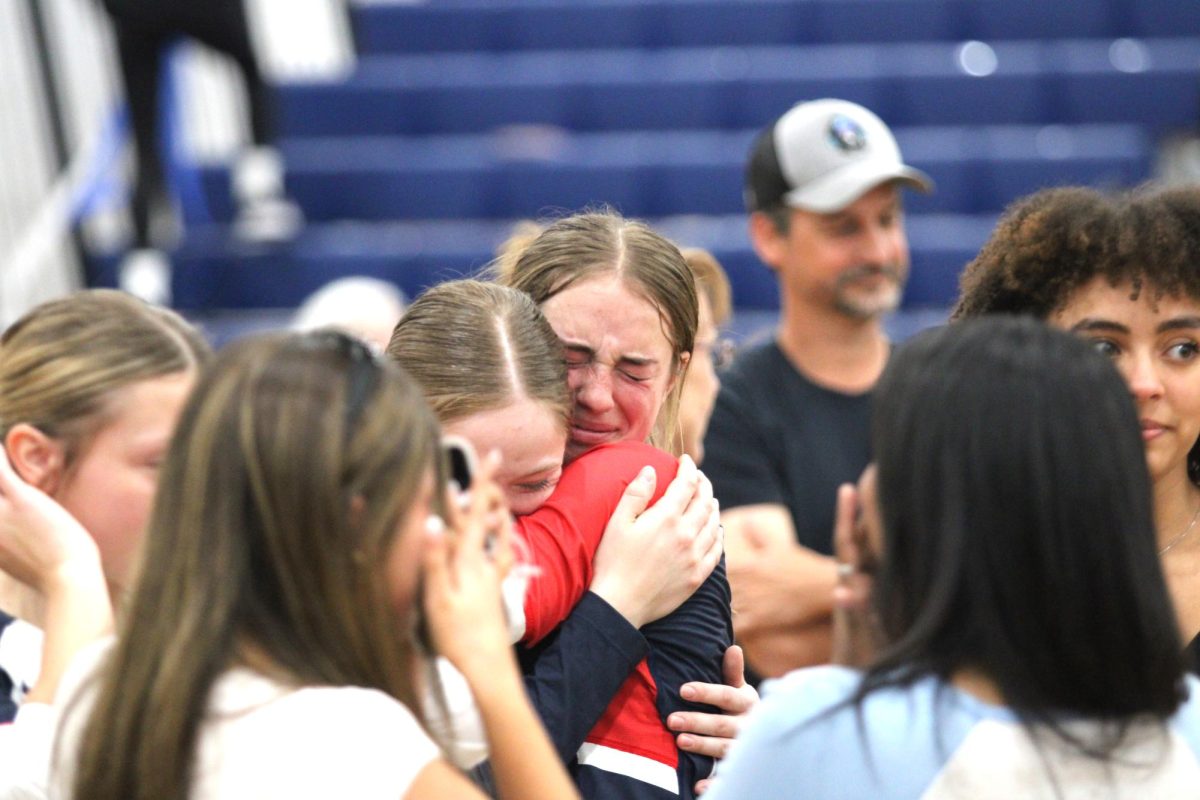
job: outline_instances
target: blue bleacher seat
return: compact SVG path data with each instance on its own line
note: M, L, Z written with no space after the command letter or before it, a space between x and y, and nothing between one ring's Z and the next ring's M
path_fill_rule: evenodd
M360 60L345 82L280 86L281 120L288 187L305 211L310 226L295 244L245 250L221 227L232 218L228 170L208 166L198 171L201 189L185 198L189 220L213 218L217 225L193 230L177 256L176 296L184 307L284 305L340 273L355 272L389 277L411 294L440 277L463 274L485 263L513 219L607 203L632 216L649 217L680 242L711 248L731 271L738 308L772 309L779 298L773 274L759 263L746 239L741 193L743 161L755 131L798 100L840 96L871 107L895 128L907 159L936 179L937 193L906 195L914 268L904 303L909 309L951 302L959 269L974 254L1000 210L1016 197L1046 185L1068 182L1105 186L1138 184L1150 176L1158 137L1200 123L1200 3L1193 0L786 0L441 0L423 3L373 3L352 6ZM111 280L111 264L99 263L99 281ZM978 60L961 63L969 39Z

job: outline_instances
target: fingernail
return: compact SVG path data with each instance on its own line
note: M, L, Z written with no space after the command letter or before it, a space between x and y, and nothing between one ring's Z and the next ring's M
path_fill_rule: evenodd
M678 737L678 746L683 747L687 747L694 746L694 740L692 736L685 734L683 734Z
M648 482L655 476L655 472L652 466L644 466L639 473L637 479L644 482Z
M682 719L676 714L671 714L668 718L667 723L668 727L674 729L679 727L682 723Z
M696 693L695 689L690 686L685 686L681 688L681 696L685 699L692 699L695 697Z

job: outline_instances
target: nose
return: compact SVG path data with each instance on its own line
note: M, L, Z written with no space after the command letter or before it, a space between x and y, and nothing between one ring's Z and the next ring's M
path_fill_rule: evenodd
M1134 399L1140 402L1156 398L1163 394L1163 385L1157 365L1150 354L1138 354L1130 357L1124 366L1123 371Z
M572 389L575 402L591 414L601 414L613 408L612 371L608 366L593 363L584 369L572 370Z

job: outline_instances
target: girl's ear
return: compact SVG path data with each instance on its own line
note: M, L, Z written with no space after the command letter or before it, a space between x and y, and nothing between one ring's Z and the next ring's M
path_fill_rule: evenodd
M65 467L65 448L60 441L49 436L37 428L26 423L18 423L10 429L4 440L5 450L14 469L23 480L49 495L53 496L61 484Z

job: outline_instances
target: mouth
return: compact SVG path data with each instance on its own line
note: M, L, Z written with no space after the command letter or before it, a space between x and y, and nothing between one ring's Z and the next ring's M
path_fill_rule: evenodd
M1152 420L1143 419L1141 422L1141 432L1143 440L1148 442L1157 438L1167 431L1167 427L1159 423Z
M610 426L603 426L584 423L586 424L572 424L570 432L570 439L574 442L590 446L616 440L619 435L618 429Z

